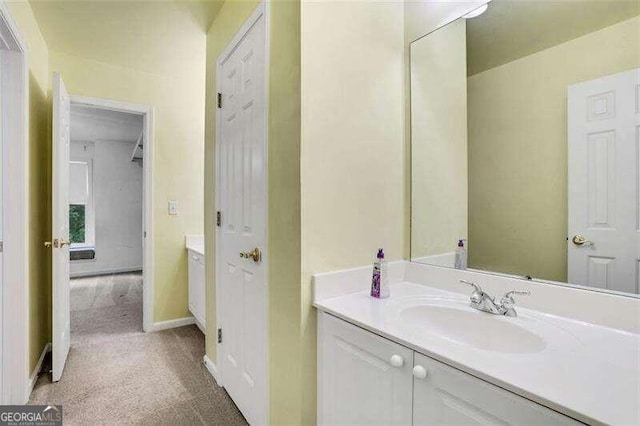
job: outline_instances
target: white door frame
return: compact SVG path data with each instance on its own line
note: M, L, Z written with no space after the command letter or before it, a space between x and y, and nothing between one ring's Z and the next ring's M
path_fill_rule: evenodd
M2 274L2 282L0 288L0 339L0 404L24 404L29 398L29 333L30 329L29 302L29 284L28 261L29 257L28 228L29 208L28 204L29 114L29 100L28 51L5 3L0 0L0 88L1 103L0 110L2 127L3 171L3 185L2 192L6 200L12 201L3 203L3 230L4 246Z
M233 52L255 23L262 17L265 24L265 99L265 127L264 132L265 148L264 152L265 172L264 186L265 200L265 215L266 243L262 258L265 270L266 304L265 332L266 374L266 408L265 419L269 420L269 329L268 325L269 313L268 248L268 231L267 227L268 221L268 151L269 141L268 137L269 97L270 32L270 18L269 9L266 0L261 0L252 13L216 60L216 94L214 102L217 102L217 93L220 93L222 83L221 74L221 68L223 63ZM221 127L220 122L222 117L219 109L214 105L216 111L215 174L215 210L220 211L220 195L220 146L218 142L221 137ZM214 258L215 262L215 284L216 294L220 294L220 284L218 263L221 250L217 247L220 243L220 227L215 226ZM223 365L220 358L221 354L220 344L216 343L217 347L216 354L216 368L217 374L216 379L219 385L224 387L224 375L222 371ZM220 325L220 299L216 296L216 325ZM213 335L217 337L217 330L209 330Z
M71 105L80 105L127 113L139 114L143 116L144 147L143 152L143 271L143 330L147 332L154 331L154 300L153 296L154 270L154 255L153 210L154 203L153 186L153 174L154 165L153 158L154 138L154 107L128 103L105 99L74 95L70 95Z

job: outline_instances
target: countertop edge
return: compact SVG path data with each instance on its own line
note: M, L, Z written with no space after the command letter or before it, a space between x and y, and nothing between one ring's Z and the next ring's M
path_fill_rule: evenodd
M205 251L203 246L195 245L186 245L186 249L194 252L204 256L205 255Z

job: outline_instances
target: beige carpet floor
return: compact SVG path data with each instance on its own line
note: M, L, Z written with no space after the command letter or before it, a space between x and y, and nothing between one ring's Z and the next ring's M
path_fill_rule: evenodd
M138 424L161 425L246 425L245 420L223 388L219 388L203 364L204 336L195 325L151 333L143 333L141 326L141 279L137 274L75 280L72 285L72 344L63 376L59 383L51 383L50 374L40 374L30 399L29 404L63 404L64 425L123 425ZM50 362L46 362L44 371L50 370Z
M133 273L131 274L120 274L72 279L70 296L71 318L71 347L87 344L94 344L117 337L119 338L143 334L142 323L142 273Z

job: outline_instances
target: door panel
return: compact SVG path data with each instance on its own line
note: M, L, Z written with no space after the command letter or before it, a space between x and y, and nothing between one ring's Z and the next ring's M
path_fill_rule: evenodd
M52 250L53 262L53 332L52 341L53 381L59 381L62 375L70 345L70 318L69 247L69 165L70 143L70 99L63 82L60 74L54 73L53 84L53 185L52 216L53 245Z
M218 110L218 208L221 213L221 225L217 234L216 259L219 297L219 325L222 329L223 340L219 347L219 359L222 381L227 391L248 421L253 424L265 424L267 420L267 366L266 361L267 301L265 265L266 219L266 177L265 164L266 148L265 31L264 16L260 15L233 49L218 65L218 85L222 98L222 108ZM262 258L255 261L239 254L251 252L255 247L262 252Z
M640 138L640 96L637 89L640 79L640 69L637 69L570 86L568 90L568 136L569 140L568 165L568 281L572 283L618 291L639 293L638 261L640 257L639 231L640 223ZM573 237L581 234L588 242L584 244L574 244Z
M541 425L577 425L581 423L512 393L415 352L414 365L425 367L427 374L425 379L414 379L413 407L413 424L429 426L446 425Z
M189 250L188 270L189 292L189 309L190 311L196 319L199 327L204 331L206 326L205 317L206 319L205 290L205 266L203 256Z
M412 370L413 352L409 349L324 313L319 316L318 369L318 424L323 425L410 425L412 421ZM391 365L392 356L401 361L401 365Z

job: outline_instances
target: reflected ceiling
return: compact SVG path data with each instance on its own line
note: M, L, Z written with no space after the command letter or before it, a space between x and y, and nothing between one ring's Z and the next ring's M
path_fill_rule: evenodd
M584 1L580 0L546 1L493 0L485 13L478 17L467 20L467 63L468 75L472 75L495 67L598 30L618 22L629 19L640 14L640 1Z
M95 141L136 143L143 129L143 119L141 115L107 110L76 105L71 105L70 135L72 141Z

